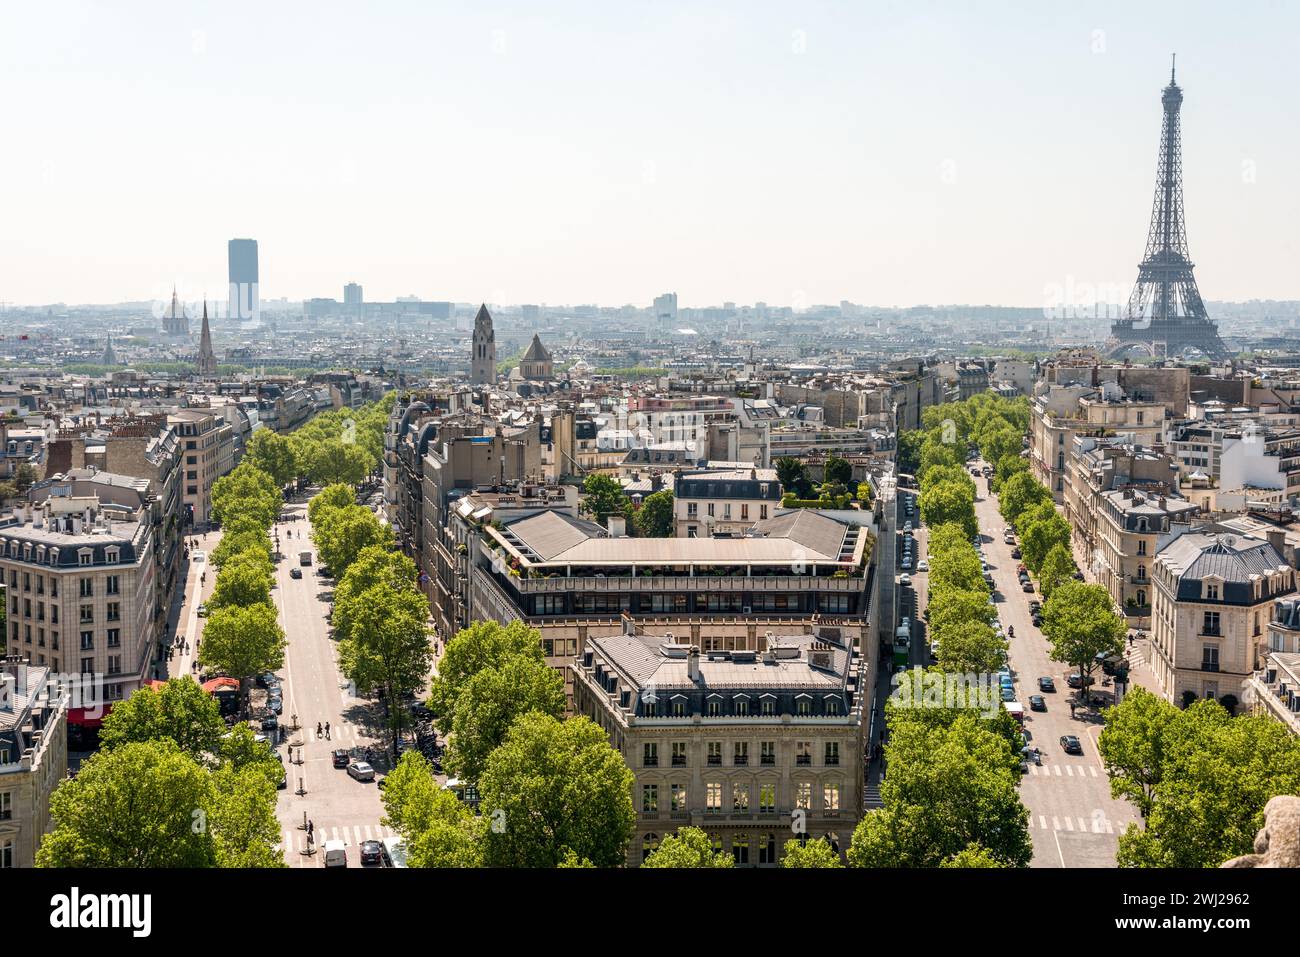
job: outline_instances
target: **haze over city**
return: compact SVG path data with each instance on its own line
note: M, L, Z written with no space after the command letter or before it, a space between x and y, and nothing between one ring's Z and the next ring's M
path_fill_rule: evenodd
M0 302L31 304L166 299L175 281L187 299L224 295L226 236L259 237L265 298L321 296L356 277L376 299L412 294L461 301L640 304L673 287L685 305L737 302L990 303L1037 307L1052 283L1128 287L1140 256L1154 177L1160 95L1174 51L1185 96L1183 148L1189 243L1209 299L1297 298L1293 269L1300 204L1291 169L1300 146L1291 63L1300 14L1289 4L1149 3L1096 3L1070 9L1031 3L714 4L596 2L489 8L468 4L138 3L129 15L90 3L9 5L0 15L0 100L12 138L0 161L8 201L0 243Z

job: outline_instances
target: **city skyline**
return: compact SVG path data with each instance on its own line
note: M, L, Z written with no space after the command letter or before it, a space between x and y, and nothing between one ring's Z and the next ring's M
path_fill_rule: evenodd
M1284 97L1288 10L1270 11L1267 31L1249 11L1226 24L1208 4L1129 11L1115 4L1050 19L1012 3L989 15L943 3L924 13L896 3L864 11L727 7L696 14L681 6L613 11L575 2L544 19L449 8L435 15L406 4L346 25L344 8L325 4L317 18L257 9L258 35L242 43L238 28L255 8L161 12L127 27L87 7L57 18L39 10L10 11L0 75L24 95L6 103L13 128L49 148L0 158L0 177L21 185L1 244L0 301L25 304L169 299L172 288L225 290L224 241L242 235L260 241L263 300L335 295L353 278L377 301L410 294L456 301L648 304L665 289L677 290L684 306L732 300L796 306L824 302L1042 304L1050 286L1132 287L1155 177L1159 100L1171 52L1179 52L1189 236L1209 301L1300 298L1286 271L1297 247L1286 226L1300 210L1284 171L1300 140Z

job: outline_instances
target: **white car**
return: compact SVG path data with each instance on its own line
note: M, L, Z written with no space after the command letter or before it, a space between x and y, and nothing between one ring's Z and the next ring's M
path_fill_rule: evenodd
M930 642L930 652L932 657L937 660L939 656L939 643L937 639Z
M928 572L928 560L922 559L917 562L916 567L916 572Z
M373 768L369 763L363 762L354 762L348 766L347 773L356 780L366 782L375 780L375 772Z
M900 575L899 582L900 587L910 587L911 583L911 577L905 573Z

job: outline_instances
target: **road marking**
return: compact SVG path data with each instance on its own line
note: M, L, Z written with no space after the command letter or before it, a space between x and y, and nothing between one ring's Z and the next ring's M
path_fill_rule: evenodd
M1066 765L1066 775L1072 777L1073 775L1073 770L1071 765Z
M1058 818L1054 816L1052 819L1053 825L1053 831L1060 831L1060 824Z
M1061 776L1061 765L1053 765L1055 776Z
M1086 833L1088 829L1086 825L1085 821L1083 817L1077 818L1079 826L1079 830Z
M1040 814L1039 819L1041 828L1045 830L1047 829L1047 824L1045 815Z
M1096 767L1089 765L1088 769L1094 778L1098 776Z

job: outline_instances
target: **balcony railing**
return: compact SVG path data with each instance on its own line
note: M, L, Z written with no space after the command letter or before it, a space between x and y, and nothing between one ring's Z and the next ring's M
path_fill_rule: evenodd
M611 592L692 592L705 591L791 592L808 591L859 592L865 588L867 579L858 571L843 579L824 574L801 576L719 576L706 574L663 576L622 576L604 577L556 575L548 578L510 576L511 584L524 593Z

